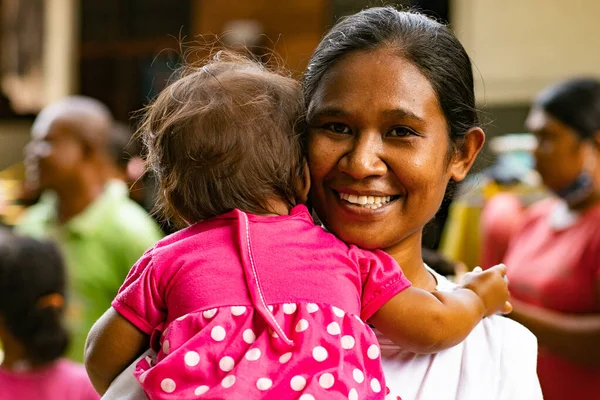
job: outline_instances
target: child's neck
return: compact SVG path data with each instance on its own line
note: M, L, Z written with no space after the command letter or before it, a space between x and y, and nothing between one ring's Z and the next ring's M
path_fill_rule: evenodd
M289 215L290 208L288 203L280 199L271 199L266 202L264 209L272 211L270 212L266 212L261 215L270 216L274 216Z
M24 362L28 362L26 350L24 345L10 335L0 335L0 339L2 342L4 354L4 359L0 367L7 370L13 370Z

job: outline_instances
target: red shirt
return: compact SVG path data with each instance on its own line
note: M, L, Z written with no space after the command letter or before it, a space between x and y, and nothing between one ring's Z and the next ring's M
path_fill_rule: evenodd
M554 311L575 314L600 313L600 305L596 291L596 283L600 276L600 206L593 207L580 216L569 226L562 229L552 228L550 221L552 213L561 203L556 200L545 200L533 206L529 209L519 232L512 240L505 258L505 263L508 267L507 275L510 282L511 294L519 300ZM538 363L538 373L545 400L572 399L600 399L600 368L589 367L574 363L549 351L540 343Z

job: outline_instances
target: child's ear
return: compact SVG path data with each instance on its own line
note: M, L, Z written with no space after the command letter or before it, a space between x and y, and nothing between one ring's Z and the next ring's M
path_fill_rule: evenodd
M306 204L308 199L308 195L310 188L310 172L308 166L307 160L303 158L302 174L296 185L296 200L297 204Z

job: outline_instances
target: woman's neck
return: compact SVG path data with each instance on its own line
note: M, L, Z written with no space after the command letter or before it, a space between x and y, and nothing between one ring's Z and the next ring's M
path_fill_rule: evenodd
M383 250L395 259L400 266L404 274L413 285L415 287L429 291L434 291L437 284L436 280L432 274L425 268L422 256L422 230L418 231L400 242L390 247Z

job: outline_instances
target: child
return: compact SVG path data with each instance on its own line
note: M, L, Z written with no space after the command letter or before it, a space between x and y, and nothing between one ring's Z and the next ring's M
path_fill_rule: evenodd
M166 238L145 253L131 271L110 309L91 331L86 348L86 366L96 388L101 392L134 358L150 345L159 352L156 358L141 359L134 373L150 399L245 399L384 398L385 389L377 341L367 321L410 351L431 352L459 343L484 316L503 309L508 296L503 267L468 276L468 284L452 293L430 293L412 288L393 259L380 251L371 252L347 245L315 224L305 206L310 180L299 139L303 106L299 85L295 80L268 71L262 66L238 56L221 53L213 61L173 82L148 108L140 130L147 148L149 164L160 179L160 208L169 219L183 221L190 226Z
M83 366L61 358L68 344L68 336L61 320L64 309L65 275L63 264L58 251L53 244L19 236L3 231L0 234L0 340L4 347L5 357L0 369L0 399L9 400L41 399L52 400L94 400L99 398L87 376Z

